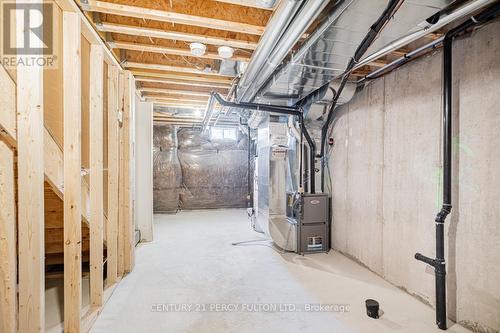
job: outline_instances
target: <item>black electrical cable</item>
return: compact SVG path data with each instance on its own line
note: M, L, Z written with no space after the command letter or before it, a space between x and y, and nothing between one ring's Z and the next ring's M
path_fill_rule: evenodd
M333 110L335 109L339 98L347 82L349 76L355 66L373 42L382 29L392 17L395 12L404 1L405 0L391 0L381 15L377 20L370 28L370 29L356 50L353 56L349 62L346 69L342 75L340 84L332 101L325 124L323 125L321 133L321 140L320 153L315 157L324 158L324 153L328 130L333 119L334 114ZM322 175L321 177L322 181L321 188L324 192L324 168L321 169Z

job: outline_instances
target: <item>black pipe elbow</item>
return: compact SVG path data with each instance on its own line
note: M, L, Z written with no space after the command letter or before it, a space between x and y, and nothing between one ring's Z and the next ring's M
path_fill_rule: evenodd
M436 267L436 260L430 258L421 254L422 253L416 253L414 256L416 260L421 261L431 266Z
M435 222L440 223L444 223L446 219L446 217L450 214L452 206L448 204L444 204L441 209L436 216L435 221Z

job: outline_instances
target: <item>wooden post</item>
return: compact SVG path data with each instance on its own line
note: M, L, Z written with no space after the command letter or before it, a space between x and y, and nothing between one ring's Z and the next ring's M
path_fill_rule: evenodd
M104 55L102 46L93 44L90 53L90 205L91 209L89 226L90 230L90 302L92 307L98 307L102 306L103 298L103 142L103 67Z
M26 66L18 65L17 70L17 139L18 161L18 196L19 278L19 332L27 333L34 332L43 332L45 328L45 286L44 263L44 165L43 142L44 129L43 118L43 68L36 66ZM17 21L16 34L22 34L25 28L22 22Z
M125 174L125 142L126 137L124 124L125 102L125 95L124 95L126 83L124 72L120 72L118 82L119 116L122 120L119 132L119 170L118 174L119 184L119 202L118 225L118 263L117 270L118 276L123 276L125 271L124 261L125 249L124 224L128 223L127 222L125 192L125 183L126 179Z
M131 272L133 268L134 264L135 236L134 209L134 165L134 126L135 122L134 113L135 108L134 101L134 93L135 85L133 77L129 71L125 71L124 102L123 129L124 127L124 143L125 147L124 152L124 188L125 206L124 204L125 213L124 234L124 268L125 272Z
M107 285L109 286L117 282L118 272L117 274L118 264L118 213L119 209L118 194L119 153L118 114L118 70L115 66L109 65L108 68L108 150L108 211L107 238Z
M17 330L17 296L16 292L17 284L17 264L16 223L15 196L14 173L14 153L0 138L0 208L0 248L0 319L0 333L15 333Z
M132 142L133 129L132 125L133 121L133 83L133 77L129 71L125 71L120 74L120 99L123 123L120 132L120 148L119 199L120 203L119 220L119 235L118 239L119 247L119 267L118 271L119 275L129 272L133 269L134 261L134 249L135 241L133 211L133 181L132 176L133 154L133 140Z
M64 332L71 333L80 333L81 319L81 301L82 297L81 282L81 147L81 24L77 13L64 11L63 16L63 97L64 119Z

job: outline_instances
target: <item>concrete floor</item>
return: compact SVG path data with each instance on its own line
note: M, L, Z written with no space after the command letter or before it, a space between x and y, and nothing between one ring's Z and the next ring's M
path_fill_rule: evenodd
M136 265L134 271L122 280L92 329L92 333L127 332L355 332L441 332L434 326L434 310L341 254L334 252L304 256L278 253L264 242L235 246L230 243L264 238L252 231L245 210L214 210L205 211L182 212L175 215L155 215L155 241L138 246L136 254ZM366 317L364 302L368 298L378 299L383 315L377 320ZM326 311L305 311L308 304L333 305ZM453 325L447 332L469 332L458 325ZM176 312L168 311L174 305L185 307ZM343 304L347 311L338 311ZM224 311L224 305L234 311ZM200 311L204 303L206 311ZM262 308L259 312L256 303Z

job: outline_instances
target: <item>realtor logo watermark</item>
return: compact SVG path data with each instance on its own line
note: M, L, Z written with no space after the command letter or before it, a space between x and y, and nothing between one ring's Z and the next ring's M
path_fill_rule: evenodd
M1 8L2 29L1 34L1 62L4 67L28 66L57 67L57 56L53 53L57 46L56 42L54 26L54 5L52 2L30 1L22 2L2 1Z

